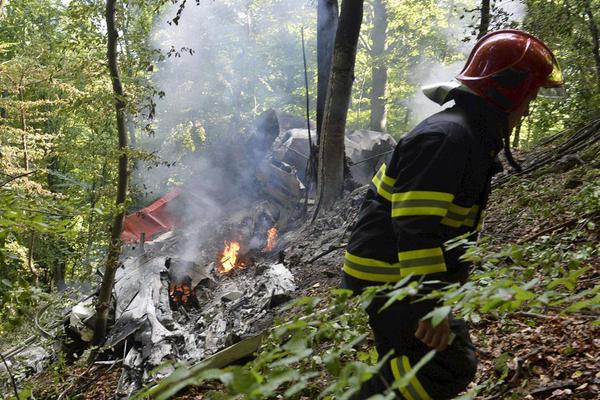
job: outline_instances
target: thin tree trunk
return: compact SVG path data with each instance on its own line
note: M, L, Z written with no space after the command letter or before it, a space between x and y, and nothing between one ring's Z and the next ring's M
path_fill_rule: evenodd
M356 125L358 129L362 129L364 127L361 123L361 117L362 101L364 93L367 76L368 68L365 68L362 79L361 87L358 99L359 99L358 102L356 114Z
M478 35L478 39L485 35L489 31L490 17L490 0L482 0L480 8L481 13L479 31Z
M320 142L320 138L322 127L325 104L329 82L335 37L338 24L338 0L318 0L317 23L317 59L318 71L317 104L316 116L317 120L317 146Z
M341 12L335 42L330 79L325 105L322 132L322 137L319 152L317 198L316 216L320 209L328 210L343 193L344 173L344 141L346 120L354 76L354 68L358 41L363 15L363 0L344 0L341 7Z
M20 121L22 133L21 134L23 153L23 159L25 171L29 171L28 143L27 132L27 126L25 113L24 106L24 96L23 83L21 78L21 82L19 84L19 98L21 103L20 108Z
M385 99L385 94L387 83L387 66L384 58L386 48L387 14L383 0L373 0L374 13L373 28L371 34L372 43L371 54L373 62L372 67L372 88L370 101L371 107L370 122L369 126L371 130L384 132L386 131L387 113Z
M53 268L53 280L54 286L57 292L61 293L64 292L64 291L66 287L64 277L65 268L64 263L58 262L56 262Z
M35 279L35 286L39 288L39 274L35 267L33 258L33 254L35 241L35 231L31 231L31 232L28 245L28 255L27 262L28 268L33 275Z
M125 97L118 70L117 49L118 34L115 24L115 6L116 0L107 0L106 6L107 46L107 60L113 88L119 144L120 151L118 173L118 181L116 205L116 214L114 218L111 233L109 252L107 257L105 270L99 293L96 309L96 323L93 341L95 345L100 345L105 339L107 327L108 315L116 270L118 266L118 261L120 254L120 236L123 227L124 207L127 191L127 181L128 175L127 166L128 162L126 150L127 146L127 133L125 117L126 110Z
M515 128L512 146L514 148L519 148L520 144L520 133L522 125L522 121L520 120L516 126Z
M585 12L588 18L588 22L590 31L592 38L593 49L592 50L596 66L596 73L598 78L598 82L600 85L600 37L599 30L593 15L591 4L591 0L584 0L584 4Z
M446 16L448 26L450 26L452 22L452 18L454 5L454 0L450 0L448 4L448 9L447 18ZM446 44L443 49L441 57L441 62L445 62L447 57L449 48L448 49L448 44Z

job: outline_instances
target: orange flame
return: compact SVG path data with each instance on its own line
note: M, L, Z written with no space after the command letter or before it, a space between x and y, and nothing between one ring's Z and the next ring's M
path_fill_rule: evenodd
M267 235L267 243L263 250L269 252L273 250L277 242L277 240L278 230L276 226L274 226L268 230Z
M243 264L237 265L238 256L240 248L239 242L227 242L226 240L222 256L220 260L220 265L219 272L226 273L233 269L235 266L243 267Z

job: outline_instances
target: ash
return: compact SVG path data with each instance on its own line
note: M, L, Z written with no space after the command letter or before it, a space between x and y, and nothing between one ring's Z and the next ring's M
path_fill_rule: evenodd
M222 274L216 271L214 257L208 256L209 251L203 252L195 262L174 258L179 253L177 236L172 233L168 233L145 245L145 253L127 258L117 274L114 292L115 300L115 322L110 332L106 345L110 347L123 347L125 353L123 374L120 379L118 391L121 395L127 395L139 389L144 382L164 376L173 371L173 364L168 361L196 363L244 339L261 334L270 326L276 306L280 305L293 297L296 286L292 273L281 263L271 260L271 254L257 256L245 267ZM191 280L194 301L172 307L169 298L169 284L172 279L180 279L185 273ZM151 375L158 368L159 373Z

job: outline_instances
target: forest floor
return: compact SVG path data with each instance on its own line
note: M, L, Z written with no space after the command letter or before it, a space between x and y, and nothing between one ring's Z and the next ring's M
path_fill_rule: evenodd
M476 399L600 399L600 328L597 323L598 288L600 281L600 232L600 164L597 143L593 149L586 149L576 165L550 164L524 176L514 177L495 188L491 197L482 234L482 251L487 254L498 254L498 263L510 265L501 249L512 246L529 255L527 259L539 262L540 272L572 277L573 263L587 268L575 276L573 286L564 285L572 294L582 293L581 301L596 295L594 307L563 304L533 310L524 307L504 312L491 311L482 313L470 324L473 341L479 351L480 363L476 380L469 389ZM299 297L309 296L327 299L331 294L331 289L339 287L340 273L345 244L366 190L361 187L349 195L330 212L281 238L290 244L286 249L286 263L297 279ZM53 368L29 382L36 399L62 398L107 399L113 398L121 366L97 365L91 368L61 366L60 374ZM212 383L189 388L177 395L177 399L213 399L222 388L221 383ZM312 392L316 393L328 384L329 375L323 374ZM370 337L359 345L366 352L374 344ZM295 398L312 399L311 395L303 394ZM527 159L528 153L516 155L521 159ZM538 291L536 296L544 296L546 292Z

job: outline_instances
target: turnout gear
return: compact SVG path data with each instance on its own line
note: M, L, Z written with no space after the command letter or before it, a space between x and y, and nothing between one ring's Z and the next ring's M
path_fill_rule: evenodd
M394 352L390 359L382 368L379 375L366 382L361 388L359 393L354 396L352 400L364 400L376 393L382 393L396 380L409 373L417 362L432 350L413 336L418 319L413 314L405 314L405 310L401 303L396 303L381 312L377 311L387 302L387 297L382 296L375 299L367 310L370 324L373 330L378 354L382 357L389 353ZM418 371L405 388L399 389L403 399L411 400L450 399L463 390L472 380L476 374L477 360L475 354L475 348L470 340L468 330L464 321L450 318L450 327L456 336L451 344L445 351L436 353L434 357ZM397 317L402 314L402 318Z
M461 82L484 99L505 112L514 111L525 101L530 94L541 88L552 89L545 94L553 97L559 94L558 90L563 84L563 76L559 65L552 51L540 40L527 32L516 30L507 29L491 32L481 38L474 47L463 69L456 79ZM539 94L544 95L543 89Z
M496 155L502 146L502 138L506 123L506 115L489 106L478 97L464 90L451 93L456 105L426 119L400 140L389 162L382 166L372 180L347 247L343 268L343 287L358 291L370 286L396 282L409 275L415 280L421 279L439 283L428 285L429 290L453 282L464 282L468 276L468 264L459 259L465 250L459 246L447 251L442 245L450 239L476 232L489 194L492 175L499 170ZM395 302L389 309L378 312L388 297L377 298L367 310L374 333L379 355L383 356L394 349L392 361L385 365L379 375L366 382L356 399L365 399L374 394L382 392L394 380L407 373L430 349L414 336L418 321L435 307L435 302L410 299ZM476 367L476 360L465 322L450 317L450 326L455 339L445 351L440 352L418 372L401 394L407 400L451 398L463 390L473 378Z
M467 272L456 251L446 252L442 246L448 240L474 230L481 218L481 213L489 191L490 172L495 160L495 155L501 146L499 132L486 136L471 128L465 111L458 107L452 107L425 120L400 140L388 165L383 164L373 179L347 248L343 270L348 276L367 282L395 282L410 274L417 276L426 275L445 281L459 281Z

